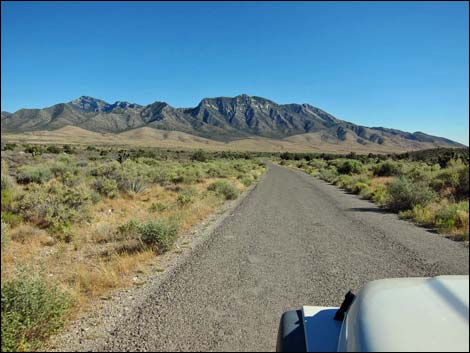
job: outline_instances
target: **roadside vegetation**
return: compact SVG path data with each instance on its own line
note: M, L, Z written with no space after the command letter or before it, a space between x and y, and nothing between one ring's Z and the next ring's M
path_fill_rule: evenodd
M322 154L300 154L284 153L278 156L277 161L282 165L298 168L312 175L373 201L383 207L398 213L401 218L411 220L420 225L431 228L456 240L469 240L469 149L438 149L394 155L359 155L351 154L342 156Z
M219 208L227 200L232 200L262 175L265 168L260 159L247 153L216 153L147 149L132 150L115 148L49 145L27 145L7 144L2 146L1 177L1 273L2 351L24 351L40 349L47 337L61 328L68 319L97 298L105 298L110 290L140 283L136 278L149 271L158 260L158 256L167 252L180 252L175 246L178 236Z

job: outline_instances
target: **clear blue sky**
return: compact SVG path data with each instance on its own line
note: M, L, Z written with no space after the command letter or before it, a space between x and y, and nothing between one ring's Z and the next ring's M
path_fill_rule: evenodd
M81 95L89 95L111 102L122 99L146 105L159 99L178 107L195 106L203 97L232 96L244 93L266 97L280 103L309 103L324 109L339 118L363 125L392 127L410 131L420 131L450 138L468 144L469 122L469 8L467 2L366 3L244 2L211 3L67 2L34 3L2 1L1 110L13 111L23 107L38 108L69 101Z

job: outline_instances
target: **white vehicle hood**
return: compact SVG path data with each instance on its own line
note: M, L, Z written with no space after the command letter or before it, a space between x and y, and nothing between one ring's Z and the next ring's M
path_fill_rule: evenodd
M439 276L432 278L411 278L382 280L370 282L359 293L349 311L342 326L337 351L469 351L469 276Z

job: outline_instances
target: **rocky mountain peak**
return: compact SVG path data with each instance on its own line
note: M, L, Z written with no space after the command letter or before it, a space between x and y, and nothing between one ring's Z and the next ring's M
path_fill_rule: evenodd
M70 102L72 106L85 112L96 112L103 111L109 104L105 101L88 96L80 96L80 97Z

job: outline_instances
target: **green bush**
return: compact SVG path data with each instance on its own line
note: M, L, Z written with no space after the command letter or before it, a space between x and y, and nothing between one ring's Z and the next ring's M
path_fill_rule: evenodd
M159 252L163 253L169 250L174 243L176 239L178 231L178 226L174 222L170 222L161 220L157 220L146 223L139 226L139 230L142 241L146 244L150 246L157 246L159 251Z
M36 183L41 184L46 182L50 180L53 176L53 175L49 167L45 166L38 165L38 166L25 165L18 168L17 182L24 184L31 183Z
M18 214L16 214L9 212L2 212L1 215L2 222L4 222L8 224L13 228L19 225L23 220L22 216Z
M436 194L425 182L411 182L407 177L398 177L387 187L388 191L388 197L385 204L391 209L396 211L412 209L414 206L419 205L425 206L436 199Z
M19 201L19 208L22 216L27 220L34 223L43 228L51 228L51 231L65 229L62 227L69 227L73 222L89 218L89 207L92 202L91 190L83 184L76 187L67 187L60 183L55 183L46 187L35 184L25 193Z
M38 275L33 276L23 272L15 279L4 282L1 287L1 345L2 351L20 351L33 350L39 349L43 340L61 328L64 322L64 316L72 305L72 301L70 296L64 292L60 291L57 286L50 286L42 279Z
M2 145L2 150L6 151L10 150L14 150L16 148L17 144L15 143L7 143L4 145Z
M436 217L436 224L441 231L451 231L455 228L465 230L467 239L468 239L469 215L469 201L463 201L458 203L452 203L442 208L437 212Z
M309 161L308 165L316 169L322 169L326 168L327 164L327 162L322 159L311 159L313 160Z
M177 200L178 204L183 205L181 206L186 205L191 203L194 202L197 193L196 189L192 188L187 188L180 191Z
M48 147L47 145L46 152L49 153L54 154L58 154L64 151L57 145L49 145Z
M92 184L93 189L97 191L98 193L107 197L112 198L117 197L119 194L118 185L116 181L112 179L109 179L105 177L98 177Z
M54 163L51 164L49 168L52 173L57 177L62 177L65 175L70 174L75 175L79 174L79 168L75 165L71 164L71 162L67 160L68 161L58 161Z
M9 224L4 222L2 217L1 224L1 248L3 249L10 241L10 228Z
M469 177L469 168L468 166L465 168L460 169L459 176L459 182L457 187L456 188L456 193L457 199L467 199L468 201L469 195L469 188L470 184Z
M75 147L70 145L63 145L63 152L67 154L74 154L76 151Z
M375 190L371 193L371 197L374 202L379 204L380 205L384 205L388 197L388 192L387 188L381 185L378 185Z
M229 182L225 180L220 180L222 181L217 181L211 184L208 188L208 190L216 192L216 193L224 196L226 200L236 199L238 197L239 193L238 189L233 185Z
M15 188L7 189L5 189L1 190L1 208L2 212L8 211L12 210L16 208L16 202L19 196L19 194Z
M359 181L358 181L352 184L351 191L356 194L360 194L364 191L368 189L369 189L369 184L365 182Z
M420 205L416 205L410 210L403 211L399 214L401 218L410 219L414 221L414 222L423 226L432 227L436 226L436 216L435 207L430 207L433 205L424 206Z
M413 182L430 183L434 176L436 172L438 172L437 167L430 166L424 163L414 163L410 164L405 164L403 168L403 175Z
M25 145L24 152L29 153L30 153L34 156L37 156L42 154L43 152L44 154L45 149L43 146L39 145Z
M200 162L205 162L208 160L208 156L207 152L206 152L202 150L197 150L199 151L194 152L192 156L191 157L192 160Z
M347 160L345 161L339 165L337 169L340 174L348 174L350 175L355 174L359 174L364 173L365 169L363 165L360 161L354 160Z
M342 188L349 189L352 183L352 176L348 175L340 175L334 180L334 184L339 187Z
M402 167L399 163L392 161L385 161L373 167L373 174L376 176L397 176L401 175L402 171Z
M9 190L14 188L15 187L15 183L12 177L3 173L3 171L2 170L1 179L1 190Z
M442 169L438 172L432 181L431 184L433 188L444 196L448 196L458 200L468 199L469 195L469 167L460 161L455 161L451 160L449 163L449 167Z
M324 180L331 183L335 182L339 175L336 168L337 167L331 166L326 169L320 170L320 172L318 174L319 177Z
M152 203L150 207L149 206L149 211L152 212L161 212L167 209L168 207L167 205L161 202L155 202L157 203Z
M140 228L141 224L137 221L132 219L121 225L117 227L117 236L118 234L117 240L141 240L140 233Z
M244 177L241 179L241 183L246 187L248 187L253 183L253 179L250 177Z

